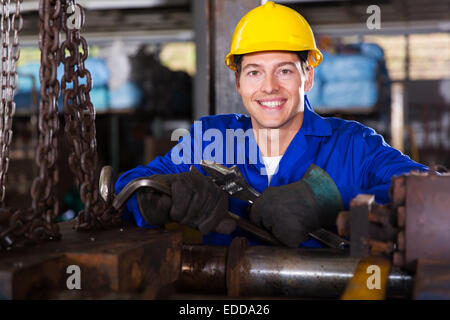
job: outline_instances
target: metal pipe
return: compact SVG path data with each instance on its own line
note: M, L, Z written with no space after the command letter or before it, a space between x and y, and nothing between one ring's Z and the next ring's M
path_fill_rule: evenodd
M226 264L228 252L228 247L197 245L199 246L184 246L182 251L181 264L181 278L176 282L177 291L182 292L217 294L222 294L226 293Z
M224 294L237 291L239 296L268 297L325 298L339 298L343 293L348 282L352 277L360 259L350 257L348 251L333 249L313 249L305 248L293 249L278 247L255 246L238 248L233 245L229 247L209 246L185 246L182 255L182 272L178 288L182 288L182 292L211 293ZM388 283L387 296L396 298L409 297L412 291L412 277L396 268L393 268L390 273ZM233 266L229 263L233 258L238 263Z
M344 290L347 283L352 277L358 263L359 259L328 250L316 249L271 250L265 247L251 247L246 250L242 263L240 278L240 294L244 296L250 296L254 295L311 297L315 298L322 297L339 297Z
M241 296L283 296L307 298L339 298L344 291L347 284L354 274L359 259L350 257L348 253L333 249L309 249L305 248L297 249L261 247L249 247L245 252L240 266L239 292ZM408 297L412 289L412 278L398 269L392 269L388 281L388 297Z

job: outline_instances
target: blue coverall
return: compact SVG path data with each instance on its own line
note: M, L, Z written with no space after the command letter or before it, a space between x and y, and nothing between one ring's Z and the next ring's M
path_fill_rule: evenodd
M295 182L301 179L310 165L314 163L327 172L334 181L341 193L345 207L348 208L350 201L359 193L374 194L377 203L386 203L390 201L388 192L392 177L415 170L428 171L427 167L413 161L407 156L387 144L381 135L377 134L374 130L354 121L348 121L336 118L324 118L315 113L305 96L304 120L302 126L288 147L279 164L278 172L272 177L270 186L279 186ZM241 129L245 131L252 128L251 117L240 114L224 114L204 117L191 127L190 134L181 139L175 148L164 156L159 156L145 166L140 166L123 174L116 183L116 193L120 192L126 184L137 178L157 174L170 174L187 172L192 164L204 174L207 174L198 164L205 153L215 156L219 155L219 159L205 157L205 160L215 160L220 163L220 152L211 152L211 146L205 150L216 139L199 136L212 127L225 138L227 129ZM260 155L254 136L249 134L245 144L245 153L237 141L228 151L224 143L222 164L232 166L235 162L248 183L261 193L268 187L267 175L261 174L265 167L259 156L255 162L250 160L251 147L254 145ZM249 238L250 244L262 244L259 240L239 228L233 234L224 235L213 232L203 237L203 244L229 245L233 237L242 236ZM127 202L123 217L134 219L139 227L151 227L143 220L138 208L136 195ZM248 219L248 204L240 200L229 198L229 210ZM171 151L180 153L181 143L191 143L192 147L191 154L183 154L186 163L174 164ZM301 244L306 247L322 247L312 238ZM233 150L234 159L227 159L227 153ZM196 142L199 149L194 150Z

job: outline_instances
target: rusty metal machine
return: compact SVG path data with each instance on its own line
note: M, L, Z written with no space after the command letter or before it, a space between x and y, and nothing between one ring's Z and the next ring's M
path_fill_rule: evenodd
M388 205L381 205L374 202L374 197L370 195L360 195L352 201L350 212L341 212L337 220L337 224L340 235L347 235L351 237L350 253L354 257L378 256L391 261L393 266L399 267L415 276L414 297L418 299L424 298L437 298L450 299L450 283L448 279L450 267L450 174L445 173L438 174L433 169L428 173L422 173L414 172L394 178L391 187L391 196L392 202Z

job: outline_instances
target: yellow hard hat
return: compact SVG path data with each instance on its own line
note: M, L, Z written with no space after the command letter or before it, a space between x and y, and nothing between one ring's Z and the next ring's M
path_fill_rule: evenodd
M264 51L309 51L308 60L308 64L313 67L318 66L323 58L322 53L317 49L313 33L307 21L296 11L285 6L269 1L267 3L248 12L240 21L236 27L232 38L230 51L225 60L226 65L235 72L236 70L233 56L250 53Z

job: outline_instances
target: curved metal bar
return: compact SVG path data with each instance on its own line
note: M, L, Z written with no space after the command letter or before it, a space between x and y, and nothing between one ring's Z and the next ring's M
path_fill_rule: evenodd
M152 180L147 177L141 178L136 179L129 183L127 185L114 199L113 204L114 209L119 210L132 195L140 188L147 187L152 188L168 195L171 196L171 189L165 184Z

